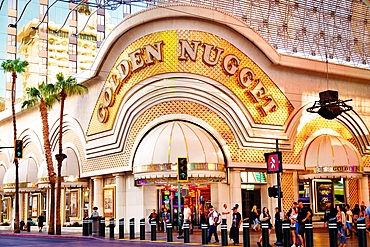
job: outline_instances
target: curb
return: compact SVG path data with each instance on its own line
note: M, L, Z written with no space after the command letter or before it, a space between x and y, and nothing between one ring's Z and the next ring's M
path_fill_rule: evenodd
M100 240L104 240L104 239L96 237L89 236L85 236L67 235L53 235L43 234L25 233L0 233L0 236L8 236L27 237L33 237L52 238L63 238L82 239L91 239Z

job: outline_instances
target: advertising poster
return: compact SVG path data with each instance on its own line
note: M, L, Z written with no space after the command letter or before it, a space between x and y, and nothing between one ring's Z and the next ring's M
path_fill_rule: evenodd
M114 217L114 189L112 188L108 188L110 189L104 189L104 216L113 217Z
M73 217L77 217L78 215L78 191L71 191L70 194L70 216Z
M32 217L37 217L38 215L38 196L36 195L35 194L32 198Z

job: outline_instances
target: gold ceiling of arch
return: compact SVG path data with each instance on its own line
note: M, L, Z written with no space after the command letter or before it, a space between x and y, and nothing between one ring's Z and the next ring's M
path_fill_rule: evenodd
M281 91L262 69L245 54L229 42L213 34L204 32L187 30L169 30L161 32L153 33L138 39L125 48L116 61L103 87L99 98L95 106L87 131L87 135L91 135L109 130L113 127L116 115L125 94L135 85L146 79L157 75L175 72L187 73L205 76L219 82L229 88L244 104L255 123L259 124L276 125L280 126L284 124L293 110L293 106ZM128 76L121 80L118 76L122 76L122 61L129 61L132 69L132 54L139 50L145 65L135 71L133 70ZM200 41L198 52L195 59L180 59L179 57L182 51L180 40L186 40L189 45L194 47L194 41ZM203 55L207 44L212 46L210 53L211 62L216 56L216 48L222 48L223 52L215 65L211 66L205 63ZM232 74L226 71L228 66L236 63L235 59L225 66L224 61L228 55L233 56L239 59L238 70ZM153 49L162 50L162 58L156 60L152 58L153 62L149 63L149 57L144 48L148 48L149 44ZM117 84L119 89L107 92L106 88L112 88L113 80ZM244 69L252 72L240 79L240 75ZM99 118L101 113L101 109L106 110L106 118ZM248 84L239 82L244 79L247 80ZM156 46L154 45L162 41L161 45ZM266 109L269 105L274 105L270 108ZM250 74L254 74L252 80ZM112 96L112 92L117 92ZM102 109L102 105L107 106Z

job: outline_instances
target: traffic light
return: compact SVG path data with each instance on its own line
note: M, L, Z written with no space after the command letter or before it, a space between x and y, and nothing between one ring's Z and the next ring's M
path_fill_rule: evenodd
M188 168L187 166L188 162L187 157L178 157L177 159L178 167L178 171L177 178L178 182L188 182Z
M271 197L277 198L278 194L278 189L275 187L269 187L268 190L268 196Z
M278 188L276 187L269 187L268 190L268 196L271 197L278 198ZM281 190L280 192L281 198L283 198L283 194Z
M16 140L15 143L14 151L15 153L15 158L23 158L23 141L21 140Z

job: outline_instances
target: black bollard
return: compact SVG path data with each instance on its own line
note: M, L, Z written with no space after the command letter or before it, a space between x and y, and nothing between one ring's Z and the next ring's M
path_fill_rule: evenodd
M156 241L156 222L155 220L151 222L151 241Z
M358 242L358 246L361 247L367 246L366 226L365 219L366 218L359 218L357 222L357 226Z
M206 224L201 224L202 234L202 244L208 244L207 235L208 225Z
M227 225L222 223L221 226L221 238L222 246L228 246L227 228Z
M279 216L279 219L276 220L275 224L276 240L277 238L275 245L278 246L283 246L282 239L283 235L282 237L282 221Z
M92 235L92 218L88 218L87 221L88 221L87 224L87 229L88 235Z
M246 247L250 247L250 234L249 230L250 224L247 219L243 221L243 246Z
M89 235L88 230L88 222L89 222L88 218L84 218L83 221L83 230L82 232L83 236L87 236Z
M120 218L122 219L119 219L119 239L123 239L124 237L124 218Z
M173 231L172 225L171 223L167 223L167 230L166 228L167 234L167 242L173 242L173 236L172 229Z
M114 218L112 218L108 221L110 222L109 226L110 230L110 238L113 239L114 239L114 229L115 225Z
M190 243L189 232L189 227L190 227L189 223L184 223L183 230L184 228L184 243Z
M282 225L283 233L283 237L284 237L283 241L284 247L288 247L292 246L290 244L291 233L290 228L290 223L287 219L287 221L283 221Z
M105 237L105 218L103 217L100 218L99 232L99 236L101 237Z
M269 247L269 223L267 222L261 222L262 234L262 247Z
M304 246L314 247L313 236L313 229L312 222L313 221L309 220L305 222L306 241L306 245Z
M134 218L131 218L129 221L129 225L130 229L129 227L130 234L129 232L130 239L134 239L135 238L135 234L134 223L135 225L134 220L135 222Z
M30 218L28 218L27 221L27 232L30 232L32 223L32 219Z
M338 235L337 224L335 220L329 220L328 227L329 229L329 233L330 247L338 247L337 237Z
M140 240L145 240L145 218L141 218L140 221Z

